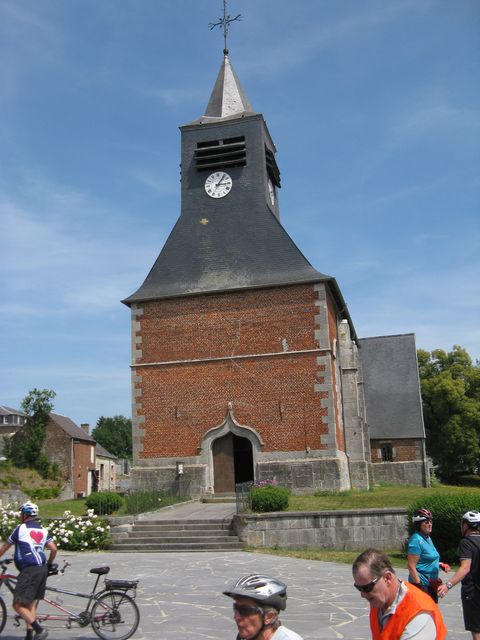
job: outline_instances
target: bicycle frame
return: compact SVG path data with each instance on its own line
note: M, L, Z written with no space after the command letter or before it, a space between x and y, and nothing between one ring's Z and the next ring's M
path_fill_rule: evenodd
M94 602L98 596L107 590L103 589L97 592L96 590L100 579L100 575L98 575L92 592L88 593L73 591L59 587L46 586L46 591L80 598L88 600L85 610L78 614L75 613L45 595L42 601L64 613L63 615L50 613L37 612L37 621L42 622L49 620L56 621L65 621L67 628L71 628L71 623L75 622L84 627L90 623L90 611Z
M78 614L45 595L42 601L62 613L46 613L37 611L37 618L38 622L51 621L61 621L65 623L66 628L70 629L73 622L82 627L103 621L107 613L111 611L110 607L104 603L105 594L111 594L117 598L115 607L120 607L124 601L132 601L132 597L126 592L133 591L133 600L135 596L135 592L138 581L130 581L114 580L106 581L105 587L97 591L98 585L102 575L107 575L110 567L101 567L90 571L97 575L93 590L89 593L69 590L62 587L46 586L46 592L60 594L88 600L86 608ZM6 588L13 594L18 576L6 573L6 566L12 559L0 561L1 571L0 576L0 585L5 584ZM62 575L69 564L66 560L62 569L57 572ZM14 624L19 627L21 618L16 614ZM97 630L96 634L102 636ZM98 613L95 607L99 608Z

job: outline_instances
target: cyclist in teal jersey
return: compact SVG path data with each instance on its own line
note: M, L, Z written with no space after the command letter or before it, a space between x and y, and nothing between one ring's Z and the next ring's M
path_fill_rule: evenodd
M440 556L430 536L432 529L432 523L433 517L431 512L426 509L420 509L415 511L412 520L415 530L408 541L408 558L409 582L415 585L430 595L435 602L438 602L437 590L442 581L439 577L439 569L442 568L445 572L450 570L449 565L440 562Z

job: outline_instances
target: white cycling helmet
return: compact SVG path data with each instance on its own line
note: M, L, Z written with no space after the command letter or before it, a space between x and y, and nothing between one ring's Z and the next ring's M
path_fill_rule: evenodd
M38 506L35 504L31 502L25 502L20 508L20 513L21 513L28 516L37 516L39 512Z
M478 528L480 525L480 512L473 510L465 513L462 517L462 521L464 521L468 523L471 527L472 528Z
M262 606L269 606L273 607L279 611L286 609L287 591L287 586L282 582L276 579L263 575L253 574L242 577L231 587L223 592L223 594L233 598L238 596L248 598L256 602Z

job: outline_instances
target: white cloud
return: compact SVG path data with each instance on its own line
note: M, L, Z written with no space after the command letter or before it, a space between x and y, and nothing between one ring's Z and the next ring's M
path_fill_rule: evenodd
M480 129L480 111L472 108L451 106L444 103L435 103L433 104L421 104L409 110L397 115L396 119L393 123L392 130L393 141L399 143L412 137L416 138L434 132L441 132L443 137L447 131L470 130L474 135L476 130Z
M51 313L51 305L55 304L58 314L63 315L81 310L89 313L119 308L119 300L130 294L142 281L150 265L144 264L150 254L156 257L161 239L142 240L142 256L132 250L132 239L144 235L132 219L120 214L117 208L109 208L75 190L49 185L41 180L26 180L21 195L0 195L0 235L2 239L2 272L3 288L2 309L12 314L24 314L41 317Z

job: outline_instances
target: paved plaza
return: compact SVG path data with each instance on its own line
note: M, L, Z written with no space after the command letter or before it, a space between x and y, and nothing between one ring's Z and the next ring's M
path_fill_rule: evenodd
M111 567L109 578L140 579L137 600L141 613L140 626L134 636L135 640L184 640L188 639L223 640L235 638L235 626L233 622L231 600L220 593L223 589L241 575L254 572L265 573L280 577L288 584L288 607L282 618L286 625L300 633L306 640L346 638L364 640L370 639L366 603L353 588L349 565L296 559L249 552L196 553L60 553L60 561L67 559L72 563L65 575L50 578L51 586L62 584L67 589L88 591L93 584L93 577L89 573L90 568L105 564ZM455 588L440 605L448 628L450 640L465 640L472 637L463 628L458 588ZM87 639L92 640L96 637L91 627L67 629L54 622L47 622L50 640ZM11 640L25 637L23 627L14 627L11 615L2 634L2 640ZM75 601L68 596L62 598L63 604L68 606ZM11 601L8 597L9 613Z

